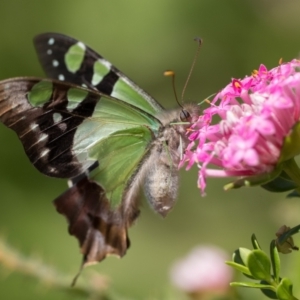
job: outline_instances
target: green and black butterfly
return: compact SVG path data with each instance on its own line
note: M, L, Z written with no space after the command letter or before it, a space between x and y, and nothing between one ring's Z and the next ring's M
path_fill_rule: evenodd
M69 233L78 238L83 256L83 266L103 260L108 255L113 254L122 257L129 246L128 229L139 215L139 190L142 185L151 208L164 217L173 206L177 196L178 182L178 165L182 153L188 142L185 134L186 128L199 116L199 108L194 104L184 105L183 109L167 111L150 96L105 59L81 42L67 36L55 33L46 33L35 37L34 43L41 64L50 79L22 77L0 81L0 121L17 133L32 164L41 172L49 176L69 179L69 189L53 201L58 212L66 216L69 223Z

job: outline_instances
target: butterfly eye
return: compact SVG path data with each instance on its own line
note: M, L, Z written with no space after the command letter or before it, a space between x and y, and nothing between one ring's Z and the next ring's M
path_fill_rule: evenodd
M181 110L180 115L180 120L184 122L190 121L191 117L190 113L186 110L182 109L184 110Z

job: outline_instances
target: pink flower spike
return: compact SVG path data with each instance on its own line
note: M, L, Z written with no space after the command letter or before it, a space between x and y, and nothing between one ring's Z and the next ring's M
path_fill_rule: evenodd
M268 75L268 71L265 65L261 64L259 67L258 72L258 76L263 77L267 75Z
M237 79L233 79L232 82L232 86L234 90L237 94L240 94L243 87L242 83L238 80Z
M261 64L253 74L242 79L234 79L214 97L209 108L205 109L198 122L192 126L193 132L187 134L194 147L188 146L185 156L180 165L187 163L189 168L196 163L199 169L198 185L204 196L207 176L216 177L221 176L225 177L236 176L255 176L272 172L276 168L282 153L285 139L300 120L300 60L293 60L270 70ZM219 119L218 124L213 124L213 119ZM284 153L284 157L290 157L289 153Z

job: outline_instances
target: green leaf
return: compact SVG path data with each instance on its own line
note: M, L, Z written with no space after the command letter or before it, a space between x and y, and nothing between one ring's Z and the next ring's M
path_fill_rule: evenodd
M268 298L274 299L278 299L277 296L275 289L275 287L263 281L259 282L261 283L245 282L234 282L230 283L230 286L236 287L240 287L253 288L260 289L264 295L265 294Z
M251 250L250 250L246 248L241 247L236 251L238 251L240 258L244 265L247 265L248 257L251 253Z
M267 289L274 290L274 287L272 285L266 284L257 283L249 282L232 282L231 281L230 286L241 287L255 288L262 289L262 288Z
M256 234L252 234L251 239L252 244L254 249L261 249L261 248L255 235Z
M261 290L263 294L267 297L271 299L278 299L276 292L276 288L273 286L272 285L272 289L268 288L262 288ZM263 281L261 281L260 284L268 284L267 282Z
M271 192L284 192L292 190L296 188L297 188L297 184L287 175L285 171L282 171L278 177L277 177L273 180L265 184L261 185L261 187Z
M299 192L300 186L300 170L298 165L294 158L294 157L281 163L283 169L291 179L291 180L297 184L296 190Z
M244 274L247 277L251 279L254 279L246 265L243 260L240 253L240 249L242 249L243 254L246 256L246 254L247 250L248 250L250 254L251 251L247 249L246 248L240 248L235 251L233 255L233 262L225 262L229 265L233 267ZM243 258L246 260L247 262L247 258Z
M300 193L296 190L293 191L286 196L286 198L293 198L298 197L299 198L300 197Z
M232 256L232 259L235 263L240 264L246 266L246 265L242 259L240 252L240 249L236 249L238 250L235 250Z
M275 240L273 240L270 245L270 253L271 261L273 272L275 282L277 283L279 282L280 264L280 259L278 251L276 245Z
M265 280L270 283L272 279L270 274L271 268L271 264L270 260L266 254L261 250L253 250L248 256L248 258L247 265L253 277L260 280Z
M293 286L291 280L287 278L283 278L277 288L277 293L278 299L282 300L286 300L297 299L293 296L292 291Z
M296 156L300 154L300 122L297 122L293 127L289 135L285 137L283 145L281 150L281 154L279 160L277 161L282 162L287 161L294 158Z
M238 264L234 262L230 261L226 261L225 263L230 266L241 272L246 275L250 275L248 276L251 277L251 274L248 268L247 267L240 264ZM253 276L252 278L254 279Z
M234 189L239 188L244 186L248 187L262 185L266 184L271 181L273 180L281 174L282 170L282 166L278 165L272 172L268 173L261 174L254 176L244 177L239 179L224 186L224 190Z

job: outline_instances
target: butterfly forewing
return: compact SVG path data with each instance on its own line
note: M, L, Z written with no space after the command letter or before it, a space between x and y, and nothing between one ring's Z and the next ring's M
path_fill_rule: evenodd
M68 94L70 87L59 82L43 81L38 79L20 78L15 79L11 79L0 82L0 120L7 126L15 131L19 137L30 160L38 170L50 176L65 178L69 178L77 175L84 171L88 166L83 166L73 154L72 149L74 136L78 127L84 120L92 115L100 96L92 92L86 92L85 97L72 111L68 110Z
M83 89L57 81L31 78L16 78L0 82L0 120L17 133L23 144L24 148L32 163L42 172L50 176L65 178L71 178L84 172L93 164L98 161L101 167L101 178L98 182L106 187L112 192L116 177L120 174L122 167L113 168L116 160L128 165L125 169L134 170L143 153L153 138L153 134L158 131L160 125L159 121L150 115L126 103L90 90ZM119 184L126 182L130 176L129 170L128 175L123 177ZM140 146L144 151L138 151ZM132 153L136 154L132 160Z
M91 88L129 103L153 115L162 110L161 105L156 102L152 97L140 88L131 80L100 55L83 43L70 37L56 33L45 33L35 37L34 42L37 53L41 64L44 70L49 77Z

